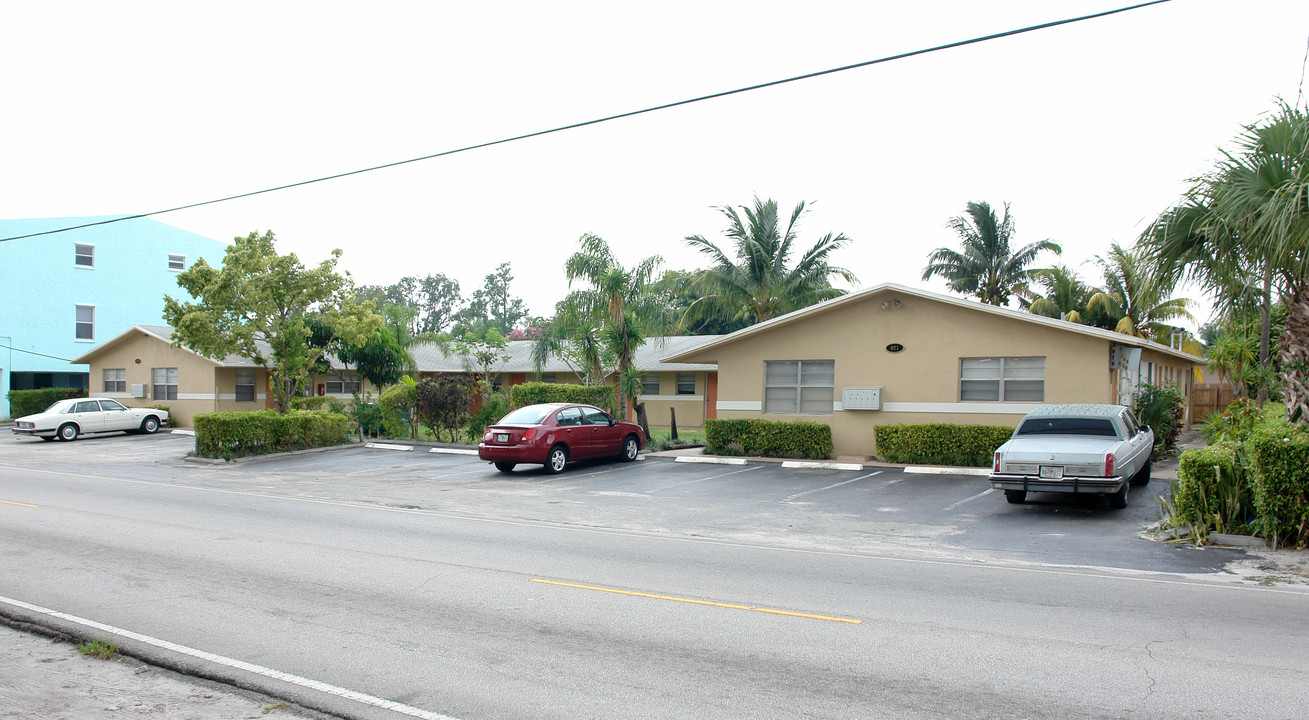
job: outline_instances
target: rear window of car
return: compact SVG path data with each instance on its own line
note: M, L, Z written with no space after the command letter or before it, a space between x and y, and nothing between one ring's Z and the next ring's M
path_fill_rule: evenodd
M504 417L499 424L535 425L540 423L549 413L553 409L548 407L528 406L513 411Z
M1042 418L1028 418L1023 421L1015 435L1021 436L1042 435L1065 435L1107 437L1117 438L1117 434L1111 421L1104 418L1072 418L1044 417Z

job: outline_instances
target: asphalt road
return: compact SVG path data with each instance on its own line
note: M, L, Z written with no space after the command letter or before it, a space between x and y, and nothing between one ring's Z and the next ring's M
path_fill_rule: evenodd
M1241 584L1221 571L1242 552L1157 545L1139 537L1163 483L1133 490L1128 511L1038 495L1036 504L1010 506L978 477L909 475L892 468L856 472L674 463L670 460L577 464L558 477L527 469L506 476L466 455L351 449L224 466L182 462L188 437L95 437L69 444L3 439L0 451L0 607L51 624L98 623L132 653L354 718L653 717L1302 717L1309 704L1307 594L1302 586Z

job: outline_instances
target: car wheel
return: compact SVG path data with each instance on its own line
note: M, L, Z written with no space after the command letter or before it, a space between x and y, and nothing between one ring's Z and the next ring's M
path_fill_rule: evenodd
M495 462L494 465L498 471L506 473L511 472L515 468L516 464L509 462Z
M77 425L70 423L61 426L58 430L58 438L62 441L73 441L79 436L79 429Z
M1152 457L1147 460L1145 464L1132 479L1132 485L1139 486L1144 486L1148 484L1150 480L1150 476L1152 472L1152 464L1153 460Z
M154 416L147 416L143 421L140 428L141 432L148 434L152 434L158 431L159 427L159 420Z
M567 464L568 454L566 446L562 445L552 446L544 466L546 472L550 474L557 474L561 472Z
M639 452L639 441L635 435L628 435L623 442L622 451L620 455L620 459L625 462L630 462L637 459Z
M1006 501L1012 504L1023 504L1026 499L1027 491L1010 489L1004 491Z
M1129 482L1124 482L1120 490L1109 496L1109 504L1112 509L1123 509L1127 507L1128 503L1128 494Z

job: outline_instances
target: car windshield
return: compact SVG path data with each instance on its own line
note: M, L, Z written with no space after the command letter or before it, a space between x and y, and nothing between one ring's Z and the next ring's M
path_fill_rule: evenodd
M1021 436L1042 435L1073 435L1077 436L1118 437L1111 420L1103 418L1078 418L1043 417L1025 419L1015 435Z
M525 425L535 425L540 423L554 408L546 406L527 406L513 411L500 420L500 424Z

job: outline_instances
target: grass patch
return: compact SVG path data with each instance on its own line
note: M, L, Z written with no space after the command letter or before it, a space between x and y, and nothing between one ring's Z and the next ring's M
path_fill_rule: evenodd
M78 652L86 656L104 660L114 659L118 655L116 644L110 641L99 639L92 639L77 645Z

